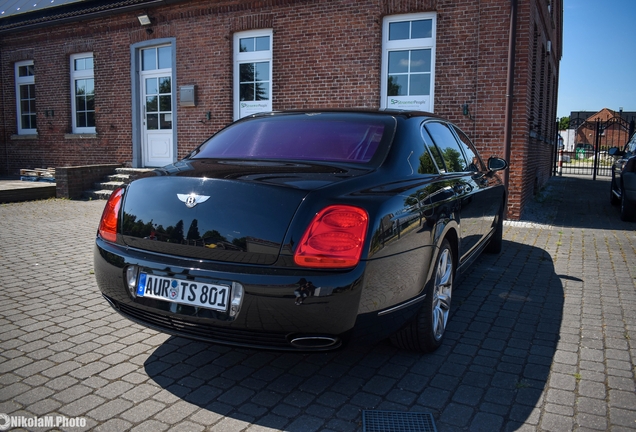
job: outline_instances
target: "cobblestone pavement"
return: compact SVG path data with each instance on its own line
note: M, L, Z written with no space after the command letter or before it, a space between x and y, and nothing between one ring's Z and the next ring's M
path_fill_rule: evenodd
M554 177L522 222L506 222L504 250L499 256L485 255L461 278L453 298L453 314L444 346L430 356L398 351L387 343L324 354L276 353L216 346L161 334L133 324L117 315L100 296L93 275L93 239L104 202L53 200L0 205L0 430L11 417L33 422L54 416L66 422L58 430L234 431L361 431L363 410L431 412L439 431L605 431L636 430L636 223L621 223L618 209L609 205L609 182Z

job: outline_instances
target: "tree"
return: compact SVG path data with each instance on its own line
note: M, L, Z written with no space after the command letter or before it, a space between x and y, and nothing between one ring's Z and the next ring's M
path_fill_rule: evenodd
M197 240L201 237L200 236L198 228L198 220L194 219L191 224L188 231L187 235L187 239L190 240Z
M454 149L448 146L442 153L443 153L444 160L446 164L446 167L449 172L459 172L463 171L463 165L461 161L463 158L459 151Z
M420 163L417 171L421 174L434 174L438 172L433 161L428 153L429 152L425 152L419 157Z
M567 117L561 117L558 122L558 126L559 130L565 130L569 129L570 122L570 118L569 116Z
M183 220L179 220L174 227L168 227L166 230L170 238L170 243L182 243L184 239L184 224Z

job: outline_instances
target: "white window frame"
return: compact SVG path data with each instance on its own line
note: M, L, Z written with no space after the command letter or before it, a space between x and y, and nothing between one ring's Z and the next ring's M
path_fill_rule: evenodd
M19 75L19 68L23 66L33 66L34 64L33 60L27 60L25 61L15 62L15 81L16 101L17 127L18 135L28 135L37 134L37 117L36 120L36 128L22 128L22 120L21 97L20 86L25 85L35 85L35 74L29 76L21 77Z
M381 96L381 108L386 109L401 109L416 110L434 112L435 67L436 33L436 22L437 14L433 12L397 15L388 16L383 19L382 42ZM388 96L388 70L389 64L388 59L390 51L403 51L420 50L423 49L431 49L430 95L398 96ZM419 20L432 20L432 32L430 38L421 38L397 40L389 40L389 25L396 22L415 21Z
M93 89L94 87L94 68L89 70L75 70L75 60L80 59L89 58L93 59L93 66L94 62L93 53L89 52L81 53L70 55L70 68L71 90L72 132L74 134L92 133L91 134L96 133L96 126L88 127L79 127L77 123L76 88L75 81L81 79L93 79Z
M237 120L248 115L263 112L272 112L273 86L272 72L273 56L273 32L271 28L234 33L234 75L233 79L234 107L234 120ZM253 101L249 102L240 100L240 65L246 63L257 63L260 62L269 62L269 100ZM255 38L269 36L269 50L246 52L240 52L240 39L247 38Z

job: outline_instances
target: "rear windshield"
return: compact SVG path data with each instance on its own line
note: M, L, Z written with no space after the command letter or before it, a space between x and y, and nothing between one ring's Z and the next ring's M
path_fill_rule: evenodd
M192 157L197 158L268 159L285 159L315 161L332 161L354 163L368 163L379 150L386 146L392 135L394 127L391 117L363 114L319 113L308 113L261 117L238 122L224 129L201 146Z

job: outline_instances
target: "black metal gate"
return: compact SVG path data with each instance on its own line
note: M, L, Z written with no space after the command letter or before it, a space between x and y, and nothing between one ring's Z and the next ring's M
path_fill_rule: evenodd
M562 175L572 174L576 175L591 176L594 180L598 176L611 176L611 170L613 158L607 154L608 148L617 147L622 149L634 132L634 121L629 122L618 116L605 121L584 119L570 119L570 130L574 135L574 141L557 146L555 150L555 175Z

